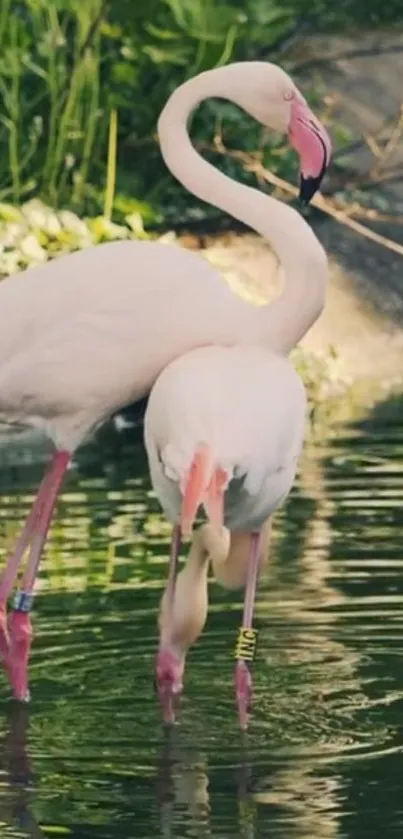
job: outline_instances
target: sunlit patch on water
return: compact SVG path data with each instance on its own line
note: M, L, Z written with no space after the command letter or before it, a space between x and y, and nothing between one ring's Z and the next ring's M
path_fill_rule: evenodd
M157 640L156 617L166 570L170 532L151 493L139 440L127 429L106 432L76 460L65 487L39 580L31 676L33 701L28 709L9 702L5 679L0 681L0 837L76 837L82 839L173 837L283 837L299 839L400 835L403 823L400 789L403 698L403 559L400 546L403 523L403 429L395 422L396 404L391 421L387 405L377 410L370 423L341 428L318 438L307 448L298 483L276 522L269 565L259 590L256 623L260 631L255 673L254 711L249 736L243 739L237 729L232 680L233 654L241 607L241 596L210 585L210 613L205 633L189 657L180 722L170 733L162 729L153 684L153 667ZM17 455L9 446L0 477L2 497L0 527L3 558L30 503L43 465L39 452L23 448Z

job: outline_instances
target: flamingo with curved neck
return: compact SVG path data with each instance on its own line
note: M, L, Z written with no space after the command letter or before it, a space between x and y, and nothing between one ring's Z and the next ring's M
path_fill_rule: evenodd
M190 536L199 508L203 507L211 526L220 534L224 523L236 537L231 564L221 566L216 572L219 579L230 587L245 587L243 618L236 651L237 661L234 675L240 726L246 729L252 694L252 677L248 666L254 658L256 631L253 627L253 614L263 543L268 537L267 521L288 495L293 484L304 439L307 400L303 383L285 356L257 347L215 347L200 348L178 358L162 371L150 394L144 422L144 436L153 488L167 517L175 528L169 575L170 590L174 592L179 536ZM169 686L169 675L167 666L163 677Z
M285 271L285 289L276 302L263 307L252 306L235 295L214 268L196 254L153 241L114 242L79 251L5 279L0 283L0 421L13 425L25 425L41 431L51 439L56 449L50 467L40 486L30 514L0 580L0 651L15 698L28 700L28 662L32 637L30 614L36 577L60 489L76 449L110 416L124 406L147 396L162 370L181 355L204 345L258 345L286 354L320 314L324 303L327 263L323 249L305 221L295 210L249 187L235 183L202 160L190 143L186 125L192 112L202 100L213 95L230 99L265 125L288 135L301 160L301 197L308 201L321 181L330 157L330 140L290 77L276 65L260 62L246 62L212 70L186 82L169 98L158 123L162 155L174 175L196 196L232 214L266 237L277 253ZM28 560L9 616L6 607L26 551Z
M222 210L254 230L267 240L276 253L284 271L285 287L279 298L268 306L260 308L253 314L255 341L279 352L288 353L299 341L316 320L323 309L325 289L328 268L326 255L312 230L297 211L273 198L226 176L202 158L191 144L187 126L196 107L206 98L219 97L232 101L263 124L288 135L291 144L300 155L301 166L300 197L307 203L319 187L330 160L331 146L329 136L287 74L280 67L262 62L243 62L205 72L188 81L173 93L161 114L158 124L162 155L169 170L190 193ZM258 72L267 77L267 88L263 91L260 86L254 89Z

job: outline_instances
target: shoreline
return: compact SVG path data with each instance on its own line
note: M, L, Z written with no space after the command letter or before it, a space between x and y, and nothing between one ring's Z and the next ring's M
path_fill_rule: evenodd
M329 258L329 277L325 310L321 316L298 346L297 351L329 364L334 383L347 386L358 384L361 388L376 382L393 389L403 382L403 332L394 316L395 308L392 300L388 306L388 288L381 289L383 296L383 307L373 292L372 285L354 271L347 268L326 248ZM283 283L282 271L275 255L266 242L256 235L248 233L242 234L229 232L216 236L205 236L200 248L197 236L189 234L166 234L162 240L175 242L179 245L197 250L214 265L218 268L234 292L258 305L263 305L278 295Z

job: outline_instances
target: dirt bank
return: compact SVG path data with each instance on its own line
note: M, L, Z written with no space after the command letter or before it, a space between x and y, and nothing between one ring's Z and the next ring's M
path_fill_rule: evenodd
M364 378L384 379L393 382L403 379L403 333L395 317L397 304L390 289L387 293L368 280L367 274L354 267L348 269L332 256L328 248L330 268L326 307L324 313L300 345L319 356L335 350L340 374L344 379L353 381ZM275 297L282 285L282 272L270 248L257 236L250 234L239 236L229 234L218 239L208 240L202 252L209 260L219 267L230 284L241 295L261 304ZM188 237L183 237L182 244L189 246L197 244ZM383 294L383 302L378 298Z

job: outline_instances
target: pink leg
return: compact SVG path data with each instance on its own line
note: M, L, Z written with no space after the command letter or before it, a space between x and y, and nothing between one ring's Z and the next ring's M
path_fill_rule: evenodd
M18 572L19 566L25 551L29 544L33 529L35 523L42 507L47 485L51 476L51 472L47 471L41 483L27 519L14 547L12 554L8 558L6 566L0 578L0 603L2 604L6 602L14 585Z
M34 526L42 509L43 501L50 475L47 469L24 526L18 538L13 551L7 561L6 566L0 578L0 653L6 670L9 676L9 662L10 642L7 624L7 600L11 592L17 577L19 567L25 551L29 544Z
M236 654L237 662L235 670L235 677L236 697L241 730L246 730L248 726L248 720L252 697L252 677L246 661L252 662L254 657L256 644L257 632L252 626L259 564L260 533L251 533L250 553L247 582L245 594L242 626L239 633Z
M29 614L33 601L33 590L41 556L62 482L70 461L71 455L66 451L60 451L55 454L43 492L41 507L33 525L31 535L31 546L27 564L22 579L21 589L15 595L13 610L10 615L8 625L10 644L9 658L10 680L15 698L24 701L29 701L28 680L28 665L32 636L32 628Z
M157 655L155 672L156 678L156 685L163 717L166 723L173 723L175 719L174 705L182 689L182 680L183 664L177 660L170 650L163 646L161 640ZM178 559L181 543L181 530L179 526L175 526L172 534L170 560L166 590L171 604L174 598L178 564Z

